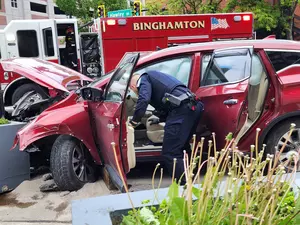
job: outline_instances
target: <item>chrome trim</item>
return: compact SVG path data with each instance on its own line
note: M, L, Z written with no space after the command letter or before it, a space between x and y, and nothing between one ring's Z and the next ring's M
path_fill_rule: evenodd
M197 36L176 36L168 37L168 40L181 40L196 39L200 39L209 38L209 35L199 35Z
M26 79L28 78L23 77L19 77L21 78L18 78L14 80L10 83L8 84L4 90L3 96L4 100L6 98L6 94L7 90L11 87L10 86L20 80Z
M264 49L265 53L266 51L277 52L295 52L300 53L300 50L285 49Z

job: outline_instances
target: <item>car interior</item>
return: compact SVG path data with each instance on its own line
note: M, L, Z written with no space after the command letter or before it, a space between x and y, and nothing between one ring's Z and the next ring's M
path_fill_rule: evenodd
M132 162L135 161L135 152L142 151L161 151L163 141L164 133L164 129L165 123L163 122L156 124L150 125L150 119L157 116L153 115L155 108L149 105L145 114L139 126L133 129L127 125L127 135L128 157L129 161ZM152 70L158 70L165 73L174 75L180 81L187 85L192 62L191 58L185 58L179 58L171 60L167 63L158 63L154 65L145 67L134 72L135 73L142 74L147 71ZM125 101L125 110L128 122L134 113L137 100L136 94L129 89ZM136 163L131 163L132 166Z
M135 130L127 125L127 136L128 158L132 165L135 165L135 153L141 151L160 151L162 146L164 134L164 129L165 123L162 123L151 125L149 120L154 117L153 112L155 110L150 104L140 124ZM264 101L267 95L269 84L268 78L264 68L258 56L254 54L252 60L251 75L249 79L248 94L247 100L248 104L248 115L246 120L236 137L237 143L241 138L259 118L263 111ZM236 68L232 65L237 63L225 63L227 62L220 63L220 59L216 66L212 66L210 70L210 76L208 80L214 84L220 82L219 74L222 74L222 76L225 80L222 82L229 82L232 80L242 80L250 75L246 72L250 62L245 59L241 61L244 63L238 63L239 69ZM188 60L185 60L180 63L176 63L160 65L156 65L155 68L149 67L134 72L140 74L152 69L157 69L163 72L165 71L171 74L169 71L173 70L173 75L187 85L189 74L185 74L190 72L190 64ZM129 89L125 102L125 108L128 122L133 115L138 97ZM244 74L240 74L242 70Z
M266 71L257 55L253 55L252 61L251 76L249 79L248 93L247 97L248 113L246 120L236 137L237 143L251 127L259 118L263 112L264 106L264 102L266 98L268 92L269 86L269 80Z

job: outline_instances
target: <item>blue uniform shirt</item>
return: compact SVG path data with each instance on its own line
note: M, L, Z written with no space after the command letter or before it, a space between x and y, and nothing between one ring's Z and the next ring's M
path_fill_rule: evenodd
M185 85L175 78L167 74L161 72L155 71L149 71L143 74L142 74L139 80L137 85L138 87L139 95L134 115L132 120L136 122L140 122L145 113L147 109L148 104L150 104L157 110L164 111L168 111L168 109L162 102L163 96L164 98L165 93L170 93L176 96L179 96L184 93L188 91L188 89Z

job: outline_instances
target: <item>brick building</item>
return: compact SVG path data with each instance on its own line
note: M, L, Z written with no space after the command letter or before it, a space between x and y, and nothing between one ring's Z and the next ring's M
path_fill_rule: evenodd
M37 19L62 18L66 18L66 16L56 5L53 0L0 0L0 29L1 29L12 20L17 19Z

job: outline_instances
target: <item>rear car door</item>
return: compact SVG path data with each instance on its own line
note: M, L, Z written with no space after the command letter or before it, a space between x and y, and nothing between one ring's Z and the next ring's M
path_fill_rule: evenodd
M217 136L217 142L218 148L223 147L225 136L230 132L235 132L236 130L240 115L241 110L245 101L246 95L245 91L246 91L248 84L248 79L250 76L250 69L253 47L243 47L215 50L213 53L203 54L201 64L201 76L200 87L196 94L203 101L205 110L201 122L207 125L207 127L211 132L215 132Z
M125 174L129 172L130 166L128 165L127 154L127 146L122 144L120 140L121 132L127 132L123 129L126 127L126 121L122 120L122 108L128 88L128 84L133 70L139 58L139 53L137 53L132 55L132 57L126 58L115 71L110 81L105 89L102 102L89 102L89 107L91 110L92 122L92 126L95 132L96 141L100 149L102 158L103 158L106 168L110 176L117 187L123 187L120 177L122 176L126 182L126 178ZM121 168L122 174L119 174L112 146L113 141L115 144L116 153L118 162Z

